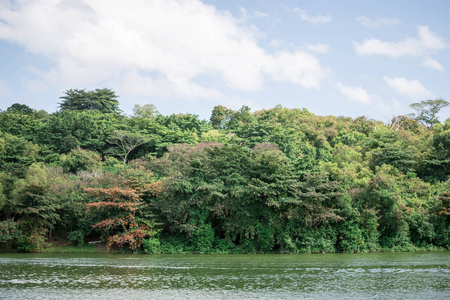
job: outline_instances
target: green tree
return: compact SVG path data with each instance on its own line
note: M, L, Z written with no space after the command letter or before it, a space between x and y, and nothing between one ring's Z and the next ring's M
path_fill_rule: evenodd
M60 159L63 169L67 172L76 173L79 171L86 170L90 171L94 170L99 167L101 163L101 159L100 155L93 151L88 150L80 148L75 148L70 151L67 155L62 155Z
M37 121L31 112L31 114L15 111L6 111L0 113L0 130L6 133L12 134L19 137L24 138L30 141L35 141L42 124L38 119Z
M116 130L108 137L107 142L114 146L111 148L109 148L107 152L110 154L118 156L123 160L123 164L125 165L127 161L129 154L138 147L148 142L149 139L140 134L123 131L118 131Z
M446 130L436 134L434 134L432 144L434 149L427 158L423 161L423 175L430 180L439 180L444 181L450 178L450 130Z
M97 110L104 113L117 113L121 112L119 108L118 96L110 89L104 88L102 89L98 89L91 91L87 91L84 89L71 89L64 92L65 95L59 98L64 99L59 104L60 111L69 110Z
M44 246L44 242L48 233L51 234L51 230L60 219L58 212L61 206L58 200L53 194L49 192L49 186L47 180L47 172L46 168L39 164L32 164L27 171L25 180L18 180L15 184L15 190L12 192L15 205L14 209L17 216L20 217L20 228L24 234L25 240L22 241L22 248L27 251L32 251L39 250Z
M243 105L238 111L234 113L231 119L229 124L230 128L235 128L239 126L241 124L251 123L254 119L253 115L250 112L250 107Z
M30 165L36 161L39 152L41 148L37 145L30 142L25 139L9 134L0 132L0 169L5 172L10 174L10 176L14 176L23 177L26 171Z
M401 171L405 173L411 172L415 172L415 168L418 163L413 159L414 157L412 151L405 149L403 149L397 145L393 144L394 145L387 145L383 148L379 148L371 152L372 158L370 165L374 171L376 166L380 166L383 164L388 164L393 166L397 168Z
M344 220L338 213L339 205L343 194L340 190L340 186L338 182L329 181L326 175L322 174L305 175L305 181L301 182L295 192L296 198L292 203L303 219L307 227L317 227L323 224L330 220L335 221Z
M213 127L217 129L225 129L229 127L230 123L231 120L235 113L236 112L221 105L220 105L214 107L211 116L210 121Z
M155 105L151 104L147 104L143 105L136 104L133 108L133 116L141 118L153 118L159 115L161 115L160 114Z
M52 116L45 121L38 135L39 144L47 146L51 151L59 153L66 153L75 148L80 147L101 153L106 149L106 139L117 127L122 125L122 117L116 114L108 114L93 110L76 111L68 110L53 114Z
M439 123L437 115L441 109L449 105L449 102L442 99L438 99L434 100L425 100L418 103L414 103L409 106L417 112L413 116L414 119L430 128L435 124Z
M33 109L26 105L17 103L15 103L8 107L6 111L8 113L15 113L31 115L33 114Z

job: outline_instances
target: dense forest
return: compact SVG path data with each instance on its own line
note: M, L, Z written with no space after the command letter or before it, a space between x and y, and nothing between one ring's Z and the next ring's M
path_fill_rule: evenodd
M362 117L317 116L305 109L288 109L279 105L274 108L253 112L245 105L237 112L220 105L213 108L210 120L200 120L196 114L161 115L153 104L135 105L133 116L127 116L119 108L118 96L111 89L83 90L67 90L61 98L58 111L52 114L16 103L0 112L0 247L5 251L41 251L52 240L66 240L80 247L91 241L101 240L108 248L121 248L149 253L286 253L404 251L434 249L450 249L450 118L441 124L437 118L440 109L449 104L444 100L428 100L412 104L413 114L394 117L391 122L385 123Z

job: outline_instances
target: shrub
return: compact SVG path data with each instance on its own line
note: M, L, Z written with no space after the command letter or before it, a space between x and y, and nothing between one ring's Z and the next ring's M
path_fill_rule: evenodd
M75 173L82 170L86 170L90 171L98 168L101 162L101 158L99 154L93 151L88 150L80 148L76 148L71 150L67 155L62 155L60 159L61 160L62 166L65 172Z

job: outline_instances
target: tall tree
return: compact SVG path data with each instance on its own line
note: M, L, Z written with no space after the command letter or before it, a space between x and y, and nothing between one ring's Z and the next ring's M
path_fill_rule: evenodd
M105 149L106 141L107 137L112 133L117 126L120 126L122 118L117 114L108 114L102 113L96 110L67 110L54 114L44 122L42 127L38 132L38 140L40 144L47 145L53 151L61 153L66 153L75 148L80 147L102 153Z
M108 149L108 153L118 156L122 159L124 164L126 164L129 155L133 150L142 145L148 142L148 139L141 135L140 134L123 131L119 131L115 130L108 139L107 142L113 145L115 147Z
M236 112L221 105L220 105L214 107L210 120L211 123L213 127L217 129L222 128L222 129L227 128L228 128L229 125L231 120L235 113Z
M30 115L33 114L33 109L32 109L26 105L17 103L15 103L13 104L7 108L6 112L11 113L17 113Z
M148 118L150 119L155 117L159 115L160 114L155 105L151 104L147 104L143 105L136 104L133 108L133 114L135 117L144 118Z
M146 204L144 204L139 194L139 189L113 187L108 189L98 188L85 188L84 191L90 198L94 198L97 202L90 203L86 205L86 212L94 213L98 216L103 216L106 218L91 226L102 231L108 236L107 241L107 250L114 244L120 247L128 244L131 249L138 249L141 245L143 239L148 236L153 237L157 232L153 229L153 222L149 217Z
M102 89L97 89L93 91L87 91L84 89L72 89L65 91L65 95L59 98L64 99L59 104L60 110L97 110L104 113L120 113L118 97L111 89L104 88Z
M413 116L414 119L430 128L435 124L438 123L437 115L441 109L449 105L449 102L442 99L438 99L434 100L427 100L412 104L409 106L417 112Z

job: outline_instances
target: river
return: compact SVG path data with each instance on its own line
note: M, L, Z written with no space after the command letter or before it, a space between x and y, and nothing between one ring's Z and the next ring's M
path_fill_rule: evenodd
M0 254L0 299L7 299L450 299L450 252L418 252L414 253L324 254L302 255L130 255L80 254Z

